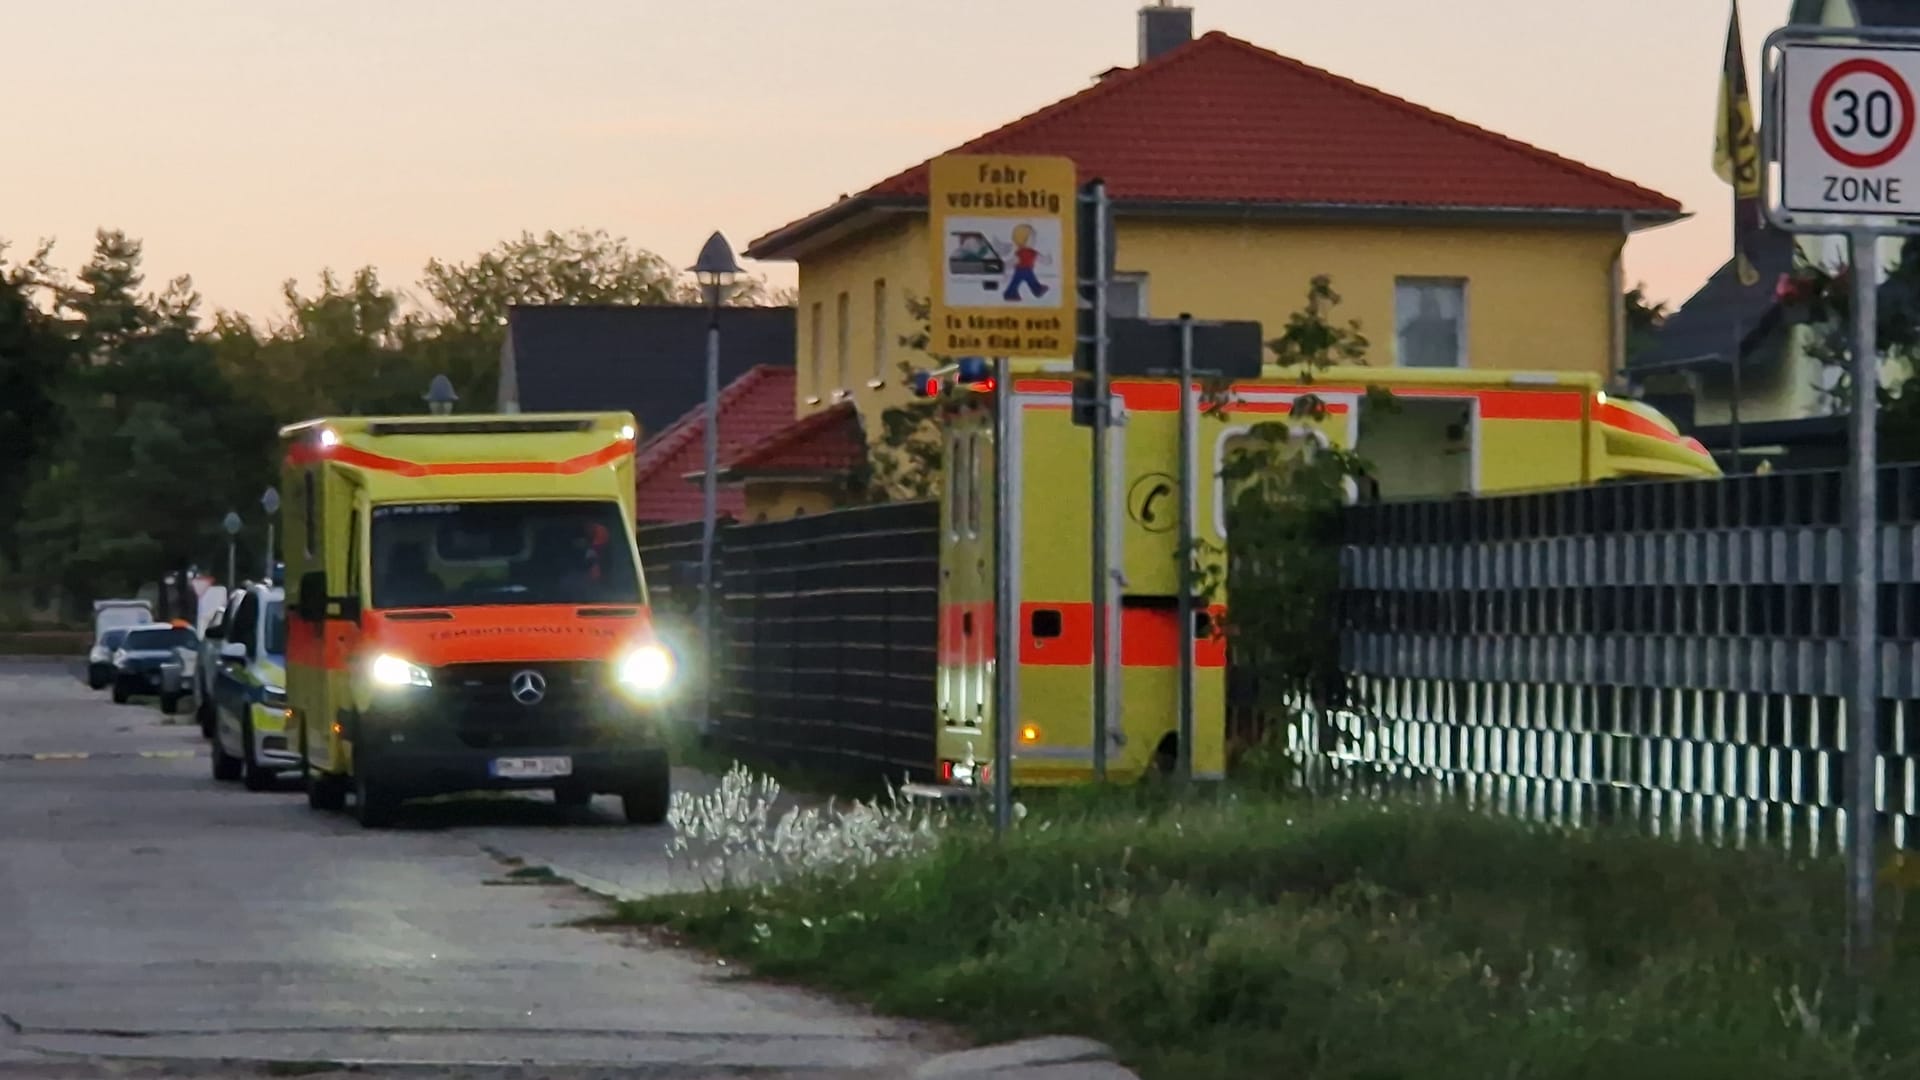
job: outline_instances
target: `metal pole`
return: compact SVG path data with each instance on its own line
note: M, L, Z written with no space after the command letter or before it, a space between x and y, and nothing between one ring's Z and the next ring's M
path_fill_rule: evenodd
M236 569L236 540L230 535L228 547L227 574L225 584L230 592L236 587L235 577Z
M273 577L273 569L275 562L274 552L275 534L275 526L270 517L267 526L265 560L265 568L263 574L263 580L272 581Z
M1184 785L1193 781L1195 623L1193 601L1193 540L1197 476L1195 439L1197 420L1197 404L1194 386L1194 328L1192 316L1183 312L1179 317L1180 353L1179 374L1180 378L1178 456L1180 501L1178 507L1178 614L1180 629L1178 708L1178 780Z
M1848 577L1851 648L1848 660L1850 669L1847 809L1848 853L1848 968L1857 988L1859 1017L1864 1024L1873 1007L1870 976L1875 943L1875 866L1879 696L1877 674L1877 381L1877 234L1859 229L1849 235L1852 285L1852 402Z
M706 349L703 497L700 590L701 634L704 675L699 726L703 734L711 728L716 683L720 677L717 651L714 557L717 522L717 481L719 354L720 339L718 305L711 310Z
M1096 783L1107 780L1109 729L1112 708L1109 609L1111 582L1111 548L1108 481L1109 477L1110 383L1108 367L1108 281L1107 220L1110 208L1103 180L1092 182L1096 277L1094 297L1092 456L1091 496L1093 657L1092 766Z
M1017 628L1017 601L1013 587L1013 561L1017 556L1017 544L1012 525L1014 461L1010 446L1013 401L1009 361L1003 357L995 360L993 441L994 455L994 639L995 643L993 732L994 738L993 791L996 835L1003 835L1011 825L1011 774L1016 706L1015 675L1018 655Z

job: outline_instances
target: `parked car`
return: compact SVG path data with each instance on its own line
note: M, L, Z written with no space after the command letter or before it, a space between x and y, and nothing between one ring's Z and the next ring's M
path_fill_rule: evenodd
M116 704L125 704L134 696L160 693L162 686L161 665L174 660L176 648L192 644L197 637L191 627L164 623L149 623L129 628L124 639L113 653L112 696Z
M266 790L279 773L299 768L300 757L289 741L288 706L285 685L286 616L283 590L269 584L255 583L238 590L240 601L226 623L225 638L220 647L218 670L213 673L215 718L211 749L213 777L222 781L242 780L249 790Z
M88 660L88 684L91 689L98 690L104 689L112 683L114 669L113 656L120 647L128 633L129 627L119 626L97 633L95 644L91 648Z
M248 590L244 585L225 593L222 606L214 612L202 633L192 683L196 706L196 715L203 737L210 739L214 736L216 719L215 690L222 663L220 654L227 635L227 630Z

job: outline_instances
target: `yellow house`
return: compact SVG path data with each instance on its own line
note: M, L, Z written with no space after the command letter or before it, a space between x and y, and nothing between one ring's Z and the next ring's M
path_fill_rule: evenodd
M1616 376L1624 347L1620 255L1629 234L1684 217L1675 199L1215 31L1193 40L1190 9L1155 6L1142 10L1140 63L1106 72L1086 89L956 148L956 152L1058 154L1074 158L1082 180L1103 179L1114 203L1117 271L1109 299L1115 315L1261 320L1270 337L1302 306L1311 277L1329 273L1343 300L1338 316L1357 319L1372 340L1372 364L1564 371ZM866 419L905 397L899 363L924 359L898 343L916 330L908 304L927 295L927 166L924 162L754 240L747 255L799 264L797 416L851 401Z

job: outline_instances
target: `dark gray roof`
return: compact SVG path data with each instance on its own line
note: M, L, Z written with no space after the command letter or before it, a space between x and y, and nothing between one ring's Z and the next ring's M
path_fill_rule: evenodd
M1861 26L1907 27L1920 27L1920 0L1851 0Z
M518 306L509 311L509 332L514 383L521 412L625 409L637 416L643 440L657 434L704 399L708 309L698 306ZM730 307L721 309L720 383L724 386L756 365L795 366L796 309L789 307Z
M1756 285L1740 286L1731 260L1721 266L1656 332L1649 347L1628 362L1629 372L1694 360L1717 359L1723 363L1731 353L1735 332L1742 338L1742 356L1752 352L1773 328L1779 317L1775 307L1775 290L1780 276L1793 270L1795 250L1793 235L1769 228L1757 233L1752 256L1760 277Z

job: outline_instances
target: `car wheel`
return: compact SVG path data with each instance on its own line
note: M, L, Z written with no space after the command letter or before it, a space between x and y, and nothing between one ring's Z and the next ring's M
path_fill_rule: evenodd
M90 671L87 680L90 690L98 691L106 688L109 682L108 678L94 671Z
M196 707L195 711L201 732L204 738L212 739L215 734L215 726L216 718L212 701L210 695L196 694Z
M241 758L243 783L247 790L256 792L268 790L274 783L274 773L257 761L254 733L250 718L243 718L241 730L242 752Z
M354 782L354 815L363 827L370 829L385 828L393 823L400 802L381 786L373 784L364 776L356 776Z
M112 701L116 704L128 704L131 695L125 683L116 679L112 687Z
M212 755L212 774L215 781L230 782L242 779L243 763L239 758L227 753L216 731L211 741Z
M179 694L162 694L160 701L161 712L166 715L174 715L178 712L179 700Z
M647 769L637 784L621 793L624 816L629 824L658 825L665 821L669 810L671 793L670 770L663 754L658 761Z

